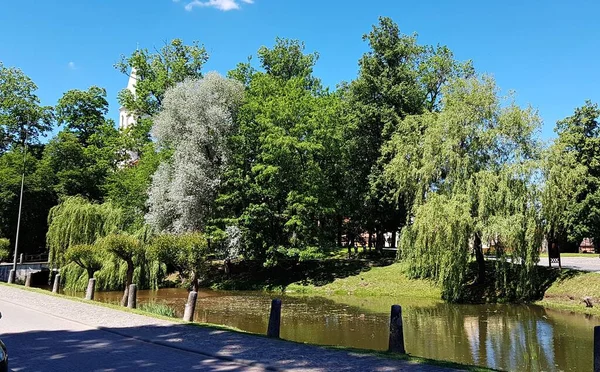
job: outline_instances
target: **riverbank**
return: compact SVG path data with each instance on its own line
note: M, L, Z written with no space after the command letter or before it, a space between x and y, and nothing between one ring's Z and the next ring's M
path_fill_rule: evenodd
M212 325L190 326L177 320L154 316L109 305L69 298L62 295L52 295L44 290L26 289L20 286L1 284L0 289L0 303L16 304L48 316L49 322L54 317L81 323L111 333L157 345L175 348L242 364L266 369L304 371L329 371L406 370L427 372L463 370L472 371L491 371L488 369L408 356L398 356L385 353L354 349L328 348L288 341L277 340ZM10 357L19 357L18 349ZM4 337L19 337L19 334L10 335ZM2 322L11 322L10 317ZM19 367L13 364L12 368Z
M546 291L542 300L535 303L542 306L578 313L599 316L600 316L600 273L589 273L573 270L562 270L561 274ZM589 297L591 302L594 307L588 308L583 301L584 297Z
M385 297L426 298L439 300L441 297L441 291L433 282L426 280L419 280L409 279L404 273L404 265L400 263L396 263L388 266L376 267L372 267L367 270L362 271L356 275L338 278L331 282L321 286L312 284L294 283L287 286L286 292L295 293L319 295L350 295L362 297L370 297L374 296Z

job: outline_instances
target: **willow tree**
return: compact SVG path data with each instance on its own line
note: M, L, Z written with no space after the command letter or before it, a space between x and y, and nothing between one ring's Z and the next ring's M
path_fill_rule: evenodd
M125 262L127 266L124 284L124 294L121 303L122 306L126 306L129 292L129 287L133 281L133 277L136 266L136 262L140 262L144 260L144 250L142 244L136 237L122 233L118 234L114 233L105 237L98 241L98 245L116 258Z
M89 244L79 244L68 247L65 256L65 260L69 262L73 262L86 271L89 279L94 277L94 273L103 267L105 257L102 256L102 251L98 246Z
M171 159L161 163L153 177L148 199L149 211L146 217L147 222L158 231L176 232L197 231L202 230L212 215L223 172L228 162L229 153L228 138L234 128L236 111L243 98L243 87L239 82L224 78L215 73L209 73L204 78L196 80L187 80L166 92L163 102L163 109L156 117L152 132L160 148L172 151Z
M49 250L49 260L53 266L61 266L64 262L64 255L67 249L73 245L86 244L94 244L96 240L113 232L119 231L122 227L122 214L120 209L115 207L109 203L98 204L92 203L81 197L66 197L63 202L57 205L50 210L48 218L48 232L46 236Z
M484 243L495 248L496 287L502 292L501 296L513 299L526 299L535 291L531 281L541 242L541 232L539 214L539 192L534 181L538 171L539 143L534 137L540 122L536 112L529 108L523 109L499 96L494 82L490 77L474 78L453 80L443 91L441 111L409 117L402 121L385 150L392 160L386 166L386 175L390 181L395 183L398 196L407 201L407 210L411 211L410 222L403 230L400 251L403 259L408 262L410 276L432 278L442 285L444 298L453 301L460 301L464 295L465 282L468 277L472 251L477 265L477 275L473 284L483 284L486 279L486 266L483 250Z
M193 291L198 291L199 287L199 282L203 273L206 272L209 262L207 258L209 252L207 239L202 233L187 233L179 235L167 234L160 235L155 238L149 249L152 257L174 268L178 273L182 279L187 279L192 285Z

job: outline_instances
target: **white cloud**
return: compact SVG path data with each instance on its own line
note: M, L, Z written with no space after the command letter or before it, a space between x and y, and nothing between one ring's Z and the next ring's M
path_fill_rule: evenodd
M76 66L74 62L72 61L71 60L68 64L68 68L72 70L75 70L76 68Z
M187 11L191 11L196 7L212 7L224 11L235 10L240 9L240 2L247 4L253 4L255 0L204 0L206 1L198 0L193 0L186 5L185 8ZM177 2L178 0L172 0Z

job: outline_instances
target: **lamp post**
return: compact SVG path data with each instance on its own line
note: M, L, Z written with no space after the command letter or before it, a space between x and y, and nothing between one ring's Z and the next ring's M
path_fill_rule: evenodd
M17 264L18 254L18 247L20 227L22 206L24 185L25 172L26 162L27 140L27 132L25 131L23 146L24 146L23 165L20 193L18 216L15 243L14 255L12 272L9 276L8 283L14 283L16 275Z

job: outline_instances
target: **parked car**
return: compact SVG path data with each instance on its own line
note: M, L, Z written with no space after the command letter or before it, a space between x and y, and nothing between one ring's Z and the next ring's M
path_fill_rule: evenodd
M0 372L8 372L8 355L7 350L5 346L1 340L0 341ZM2 314L0 312L0 319L2 318Z

